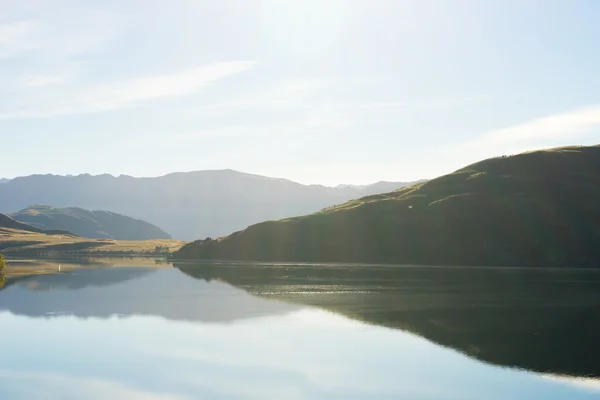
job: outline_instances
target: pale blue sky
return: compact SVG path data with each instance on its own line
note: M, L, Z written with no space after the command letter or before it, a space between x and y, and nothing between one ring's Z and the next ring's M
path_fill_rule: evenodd
M0 0L0 138L2 145L1 176L12 177L37 173L76 174L80 173L151 176L177 171L229 168L313 184L366 183L382 180L408 180L439 175L480 159L535 148L569 144L595 144L600 142L600 0L402 0L204 1L86 0L22 1Z

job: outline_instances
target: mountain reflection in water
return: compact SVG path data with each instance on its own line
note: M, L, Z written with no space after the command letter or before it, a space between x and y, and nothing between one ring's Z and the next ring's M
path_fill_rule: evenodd
M11 278L0 292L0 323L5 346L0 362L0 398L20 399L117 399L276 398L321 399L503 399L589 400L600 394L599 352L594 339L600 320L600 271L316 265L185 264L170 268L118 267L71 269L69 273Z
M180 272L171 268L166 269L133 267L129 268L118 268L86 269L74 270L67 274L29 276L8 283L0 298L0 311L5 309L15 314L34 316L45 316L57 314L63 314L86 318L93 317L105 318L114 315L124 316L135 315L156 315L172 320L181 320L215 322L224 322L264 315L280 314L299 309L298 305L248 296L242 289L236 289L225 283L208 283L191 280ZM35 296L32 300L32 292Z
M195 278L207 280L221 280L259 296L323 308L365 322L409 331L439 344L450 347L483 361L499 365L553 374L583 377L600 377L600 348L597 344L596 334L600 331L600 270L570 270L548 269L353 266L254 265L176 264L177 269Z

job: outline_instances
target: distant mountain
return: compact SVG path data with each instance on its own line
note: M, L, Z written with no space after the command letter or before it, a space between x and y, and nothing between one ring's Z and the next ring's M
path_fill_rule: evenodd
M0 184L9 182L10 180L11 179L4 178L0 178Z
M42 205L35 205L10 215L16 220L44 230L64 230L86 238L96 238L122 240L138 240L171 239L170 235L159 228L144 221L107 211L90 211L75 207L67 208L58 208Z
M159 226L176 238L190 240L224 235L261 221L284 218L309 213L362 196L379 193L379 184L362 188L349 187L337 188L314 185L304 185L283 179L271 178L228 170L216 170L169 174L165 176L153 178L136 178L128 176L92 175L67 176L38 175L16 178L0 186L0 212L13 213L34 204L48 204L58 207L76 207L107 210L140 219ZM409 184L400 182L391 185L400 188Z
M600 146L587 147L565 147L490 159L471 165L445 176L385 194L369 196L307 216L257 224L218 240L190 243L175 254L175 258L282 261L391 263L404 264L503 266L600 266Z

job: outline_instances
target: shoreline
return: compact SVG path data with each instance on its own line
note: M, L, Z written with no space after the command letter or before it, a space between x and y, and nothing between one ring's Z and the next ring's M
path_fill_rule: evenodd
M16 280L29 276L42 275L51 275L71 272L84 269L103 268L171 268L172 264L163 258L147 257L83 257L63 258L42 258L14 259L8 258L3 275L5 279L5 286Z

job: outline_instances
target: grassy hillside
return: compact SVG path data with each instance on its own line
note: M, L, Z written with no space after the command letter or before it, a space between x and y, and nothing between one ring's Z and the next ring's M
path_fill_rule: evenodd
M58 208L42 205L36 205L20 211L10 216L19 221L44 230L54 230L58 229L68 231L80 236L91 238L98 238L122 240L138 240L171 239L170 235L154 225L144 221L107 211L90 211L75 207L65 208Z
M69 234L69 232L60 230L46 230L29 225L18 221L4 214L0 214L0 231L3 229L8 229L17 230L36 233L57 234Z
M224 259L233 260L350 262L449 265L563 266L578 265L600 265L600 209L597 205L600 194L600 146L587 147L565 147L485 160L436 179L385 194L365 197L306 216L257 224L216 241L189 243L173 256L182 259Z
M104 239L91 239L78 236L65 231L44 230L21 223L3 214L0 214L0 252L9 255L55 255L78 254L105 255L136 255L145 254L150 255L165 254L179 249L185 242L166 239L138 241L123 241Z

